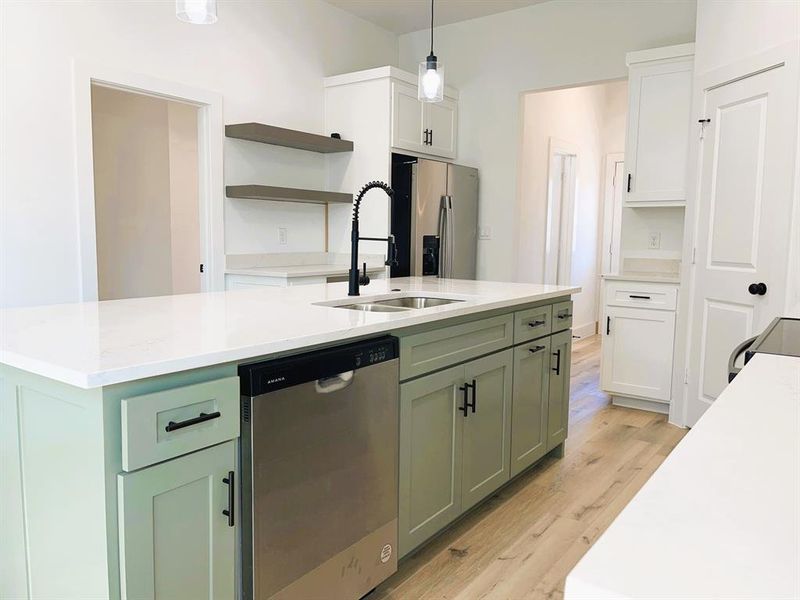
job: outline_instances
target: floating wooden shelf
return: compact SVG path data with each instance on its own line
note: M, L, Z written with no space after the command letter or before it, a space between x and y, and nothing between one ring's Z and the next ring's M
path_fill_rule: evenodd
M299 149L321 153L351 152L353 148L353 142L295 130L288 129L257 123L242 123L238 124L225 125L226 137L241 139L274 145Z
M236 198L278 201L284 201L319 204L342 203L353 203L353 198L351 194L316 190L260 185L233 185L226 187L226 195L230 198Z

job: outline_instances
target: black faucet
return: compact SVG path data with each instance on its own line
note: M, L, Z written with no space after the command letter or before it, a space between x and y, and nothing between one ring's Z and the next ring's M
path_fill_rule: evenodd
M354 202L352 222L351 241L351 266L349 272L349 296L359 296L359 285L367 285L370 281L367 274L366 263L364 263L363 274L359 274L358 261L358 246L359 240L372 241L386 241L388 245L386 266L397 266L397 249L394 235L390 234L387 238L365 237L359 237L359 214L360 204L364 195L372 188L381 188L391 199L394 193L390 186L380 181L373 181L365 185L358 194Z

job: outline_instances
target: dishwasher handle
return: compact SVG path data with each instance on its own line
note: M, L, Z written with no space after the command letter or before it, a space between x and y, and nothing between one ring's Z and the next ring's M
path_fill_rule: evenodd
M354 377L355 370L351 370L335 375L319 379L315 381L315 391L320 394L327 394L336 392L344 389L348 387L352 384Z

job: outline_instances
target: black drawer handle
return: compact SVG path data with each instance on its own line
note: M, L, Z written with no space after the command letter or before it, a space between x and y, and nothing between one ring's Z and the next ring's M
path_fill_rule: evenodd
M555 375L560 375L561 352L559 348L558 350L552 355L556 357L556 364L555 368L551 369L557 374Z
M650 300L651 298L651 296L641 295L635 295L631 294L630 293L629 298L634 299L639 299Z
M533 328L539 327L545 325L545 320L534 320L536 321L528 322L528 327Z
M607 316L607 322L606 331L606 335L610 335L611 331L611 317L609 316Z
M573 314L569 313L558 314L557 318L561 320L572 318Z
M228 526L233 528L235 524L234 517L235 495L234 482L234 478L235 474L233 470L228 472L228 477L222 479L223 483L228 484L228 508L223 510L222 514L228 517Z
M529 352L533 354L545 349L545 346L544 346L539 345L532 348L529 348Z
M463 412L465 419L468 415L468 410L470 405L468 399L469 389L469 385L465 383L464 386L459 386L458 390L462 392L462 406L457 407L459 411Z
M222 415L218 410L212 413L207 413L201 412L199 416L179 422L170 421L164 429L169 432L218 418Z

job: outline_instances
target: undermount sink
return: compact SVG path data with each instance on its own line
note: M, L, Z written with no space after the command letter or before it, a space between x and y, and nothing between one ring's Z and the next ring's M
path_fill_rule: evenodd
M377 300L372 303L390 307L399 307L411 309L420 309L449 304L457 302L462 302L462 300L445 298L417 296L409 296L407 297L395 298L383 300Z
M463 302L463 300L457 299L432 297L418 296L406 296L408 297L393 298L378 300L371 300L345 304L334 306L340 308L369 312L398 312L417 309L421 309L445 305L457 302Z

